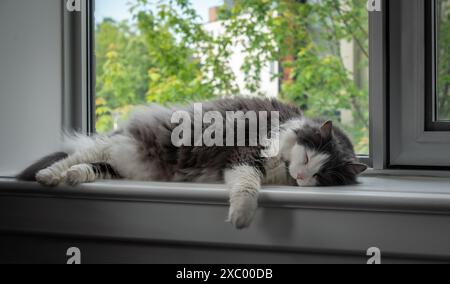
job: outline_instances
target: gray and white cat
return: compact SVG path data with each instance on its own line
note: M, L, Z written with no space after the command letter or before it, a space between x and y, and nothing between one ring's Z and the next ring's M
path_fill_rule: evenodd
M73 185L90 182L100 179L125 179L145 181L188 182L225 182L230 190L229 221L239 229L248 227L252 221L258 205L258 194L262 184L273 184L299 186L330 186L356 184L358 175L367 169L366 165L358 163L353 146L348 137L330 121L305 118L299 108L274 100L255 98L232 98L203 103L204 111L216 111L224 115L229 111L278 112L280 121L279 132L280 150L277 156L266 158L262 153L263 147L204 147L175 147L171 140L172 132L176 126L170 122L175 109L154 105L134 114L120 130L110 134L90 137L79 135L72 139L69 147L62 152L45 157L18 175L19 180L36 181L45 186L56 186L63 183ZM194 116L193 105L183 108Z

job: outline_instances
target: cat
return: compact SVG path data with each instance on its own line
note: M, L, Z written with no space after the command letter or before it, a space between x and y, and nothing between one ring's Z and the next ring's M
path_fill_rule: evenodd
M239 229L248 228L252 222L258 205L258 194L263 184L272 184L304 187L350 185L357 183L357 176L366 170L367 166L358 162L351 142L347 135L330 121L306 118L298 107L273 99L235 97L206 102L202 104L204 111L215 111L224 115L229 111L278 113L279 125L278 129L279 151L273 156L262 155L266 148L261 146L229 147L184 146L176 147L172 140L172 133L177 125L171 122L171 117L176 110L185 110L194 118L194 105L178 108L168 108L157 105L151 105L132 115L123 127L113 133L91 137L76 135L70 139L72 147L44 158L22 172L17 178L24 181L36 181L45 186L56 186L63 183L74 186L83 183L93 182L98 179L125 179L145 181L188 182L203 182L208 183L225 182L230 192L229 222ZM269 127L268 132L273 133L274 129ZM248 143L248 128L246 138Z

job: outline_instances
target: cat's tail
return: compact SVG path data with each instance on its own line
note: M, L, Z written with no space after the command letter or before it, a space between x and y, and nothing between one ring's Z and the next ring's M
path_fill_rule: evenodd
M44 157L31 165L24 170L16 176L16 180L23 181L32 182L36 181L36 174L40 171L47 168L60 161L67 158L71 154L77 151L85 149L93 146L95 142L93 138L82 134L76 133L64 133L62 136L62 144L61 151L59 151Z
M32 182L36 181L36 175L38 172L51 166L57 162L66 158L70 155L64 152L57 152L43 158L31 165L20 173L16 177L17 180L22 181Z

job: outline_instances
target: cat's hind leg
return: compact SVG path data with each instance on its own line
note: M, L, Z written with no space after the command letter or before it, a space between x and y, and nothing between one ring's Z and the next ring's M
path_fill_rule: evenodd
M99 179L116 179L120 178L119 174L115 170L110 164L106 163L93 163L89 164L81 164L73 166L66 172L64 179L65 182L70 185L73 186L83 183L90 183L95 181Z
M56 186L64 181L67 175L67 172L74 166L85 164L100 163L108 163L110 158L109 155L109 149L112 142L107 139L98 139L95 143L95 145L89 148L75 153L62 160L57 162L51 166L38 172L36 175L36 180L41 184L47 186Z

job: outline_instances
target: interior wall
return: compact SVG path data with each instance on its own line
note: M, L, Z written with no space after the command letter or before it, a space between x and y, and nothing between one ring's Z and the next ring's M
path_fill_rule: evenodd
M62 61L62 0L0 0L0 176L7 176L15 173L33 160L52 151L57 147L62 118Z

